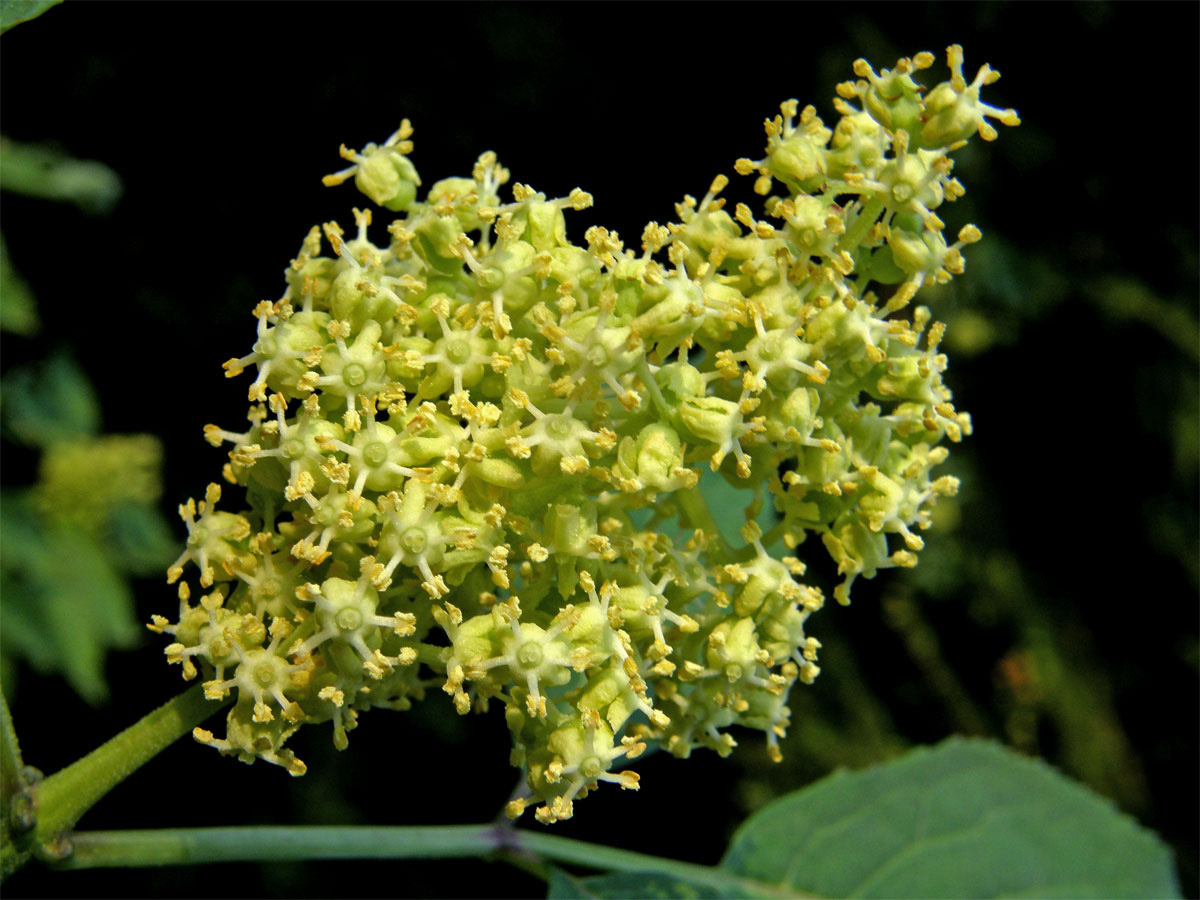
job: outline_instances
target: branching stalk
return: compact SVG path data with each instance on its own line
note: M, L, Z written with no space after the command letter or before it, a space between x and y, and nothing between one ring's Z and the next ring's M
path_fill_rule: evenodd
M34 839L40 844L50 843L71 829L81 816L111 789L176 740L190 732L223 705L206 699L201 685L197 684L152 712L92 752L41 782L37 788L38 818Z
M249 827L81 832L74 836L74 856L58 864L61 868L76 869L105 867L181 865L242 861L288 861L324 859L485 858L496 854L523 855L605 871L656 873L689 883L724 889L738 895L797 897L806 896L737 875L724 869L658 857L567 838L489 823L484 825L388 827L339 826L325 827Z

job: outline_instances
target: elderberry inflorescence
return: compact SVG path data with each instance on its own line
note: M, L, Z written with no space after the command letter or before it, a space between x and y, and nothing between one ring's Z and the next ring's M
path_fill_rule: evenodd
M766 156L735 165L765 200L761 219L744 204L725 210L720 175L700 201L685 196L673 224L647 224L637 253L604 227L590 228L583 248L567 240L564 212L592 204L582 189L553 200L519 182L502 198L510 174L485 152L469 177L442 179L420 195L408 121L384 143L341 154L354 165L324 180L331 185L351 179L373 203L396 214L380 244L369 211L356 209L352 235L332 222L312 229L286 273L287 292L256 307L257 338L250 353L224 364L229 377L254 367L248 430L205 429L211 444L232 444L224 480L245 488L247 511L219 512L220 486L182 508L188 546L168 574L181 599L176 622L156 615L150 627L175 638L165 653L215 699L237 692L224 739L197 728L196 738L246 761L262 758L302 775L306 767L283 744L302 724L331 721L338 748L368 707L407 708L431 687L444 689L460 714L501 702L529 791L508 806L514 817L532 802L544 823L571 817L574 801L605 780L636 789L638 774L615 769L654 743L683 758L700 745L728 754L734 725L764 731L773 759L789 722L788 691L816 677L818 643L804 627L825 599L796 556L773 557L766 548L818 536L844 578L833 594L845 604L854 579L915 562L935 498L956 492L956 479L932 473L971 426L943 382L942 326L924 306L898 317L920 288L964 271L963 247L981 237L969 224L948 244L938 209L964 194L948 156L972 135L997 136L985 117L1017 125L1016 113L982 104L979 89L999 76L986 66L967 84L958 46L947 52L953 77L926 93L913 76L934 62L927 52L877 73L861 59L834 103L842 117L833 129L793 99L766 123ZM779 516L768 534L747 520L738 546L723 537L698 487L703 466L746 491L748 516L769 500ZM183 575L188 561L198 569L199 598Z

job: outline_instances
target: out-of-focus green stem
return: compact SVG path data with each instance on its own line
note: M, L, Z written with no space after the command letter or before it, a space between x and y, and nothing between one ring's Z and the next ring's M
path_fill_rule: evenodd
M852 254L867 234L885 208L885 203L882 196L872 196L858 213L853 225L842 235L837 244L838 249Z
M674 417L671 409L660 389L649 367L648 361L643 356L637 363L638 373L655 409L664 420L671 421Z

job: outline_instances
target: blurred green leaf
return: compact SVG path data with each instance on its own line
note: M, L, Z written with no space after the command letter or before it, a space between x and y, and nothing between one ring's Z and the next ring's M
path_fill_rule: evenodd
M37 314L35 299L26 284L11 263L5 242L0 237L0 329L28 336L36 333L40 325Z
M16 25L30 20L39 16L54 6L59 4L63 0L0 0L0 35Z
M26 659L36 670L60 672L76 692L93 705L104 700L108 693L103 666L108 650L133 646L140 633L133 612L131 589L108 558L108 551L99 541L75 529L61 526L46 526L19 496L9 494L0 508L0 558L4 575L2 647L5 653Z
M113 553L113 560L122 569L134 575L145 575L163 571L179 553L179 545L168 523L156 508L137 503L124 503L117 507L109 517L107 542Z
M15 600L36 589L24 581L4 577L0 582L3 587L5 601L2 605L3 613L3 629L0 647L6 658L18 658L26 660L34 669L44 672L56 669L57 651L38 616L36 605Z
M701 473L700 486L711 511L727 541L734 547L742 547L745 543L738 532L747 520L745 512L755 498L753 492L734 486L721 474L706 468ZM763 501L754 519L767 534L779 519L771 499L765 491L760 495Z
M1116 810L1111 803L1063 777L1041 761L1020 757L994 743L953 739L932 748L922 748L881 766L853 773L839 773L782 798L752 816L738 831L721 865L740 875L781 887L828 897L1169 897L1179 897L1170 851L1153 835Z
M699 484L700 490L717 526L725 540L735 547L743 547L745 543L740 534L740 530L747 520L746 512L756 500L755 492L734 486L721 473L711 471L706 465L701 472ZM764 490L760 496L762 501L754 518L766 536L780 519L770 496ZM679 544L686 543L693 529L685 526L677 516L656 522L654 528L669 536ZM653 508L634 512L634 519L641 528L649 521L653 512ZM776 552L784 545L780 536L767 548L768 552Z
M76 159L51 146L19 143L0 137L0 189L48 200L72 203L89 214L102 214L111 210L121 195L122 187L120 179L112 169L97 161Z
M25 444L45 446L53 442L88 436L97 433L100 423L100 408L90 381L76 363L67 356L59 354L40 364L11 372L0 385L6 422L13 435Z
M28 493L20 491L5 491L0 497L0 569L5 573L20 569L28 569L44 564L45 544L41 537L39 520L30 503Z
M1139 321L1154 329L1193 361L1200 361L1200 327L1193 312L1181 304L1174 304L1158 296L1138 279L1120 275L1113 275L1098 279L1089 286L1089 295L1111 316L1119 320L1124 319Z
M23 658L39 671L50 671L56 668L57 660L56 648L39 614L41 588L37 574L54 566L49 547L43 538L41 524L24 494L6 491L0 504L0 611L3 617L3 627L0 631L0 647L6 659Z

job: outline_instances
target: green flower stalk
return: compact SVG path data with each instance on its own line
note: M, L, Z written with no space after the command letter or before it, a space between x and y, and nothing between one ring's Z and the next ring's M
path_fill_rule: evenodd
M243 512L220 511L221 487L182 507L188 546L169 573L181 601L176 619L156 615L150 627L174 638L165 653L213 699L235 695L224 738L197 728L196 739L243 760L265 759L302 775L306 766L283 745L301 725L330 721L339 749L370 707L407 708L432 689L446 692L459 714L502 704L528 791L507 808L515 818L531 803L543 823L570 818L575 801L605 781L636 790L638 774L622 767L654 743L683 758L698 746L729 754L735 726L763 731L773 758L789 724L788 692L816 678L819 641L806 633L807 619L825 603L797 555L774 558L766 547L780 537L790 551L815 535L843 576L833 596L847 604L854 581L890 567L915 565L935 500L956 491L957 480L934 472L971 426L944 383L943 327L923 305L901 316L922 287L963 272L965 247L981 237L971 224L947 241L941 207L963 195L950 155L974 134L994 139L989 117L1014 126L1017 114L981 103L979 89L999 76L986 66L967 84L958 46L948 51L951 79L926 92L914 77L934 62L927 52L877 73L862 59L853 67L860 80L839 85L835 128L791 99L766 124L766 155L735 163L764 199L761 211L724 208L725 175L676 206L677 222L646 225L637 251L605 228L591 227L577 246L566 236L566 213L592 205L582 189L555 200L510 179L493 152L481 155L470 176L437 181L420 197L409 122L381 144L341 153L353 165L324 180L330 186L350 179L390 220L356 208L351 233L332 222L311 230L288 270L283 297L258 304L252 352L224 364L231 378L251 368L249 427L241 434L207 425L209 442L232 445L223 477L247 494ZM735 547L721 535L697 485L705 466L746 492L749 520L767 495L780 519L768 539L748 520Z

